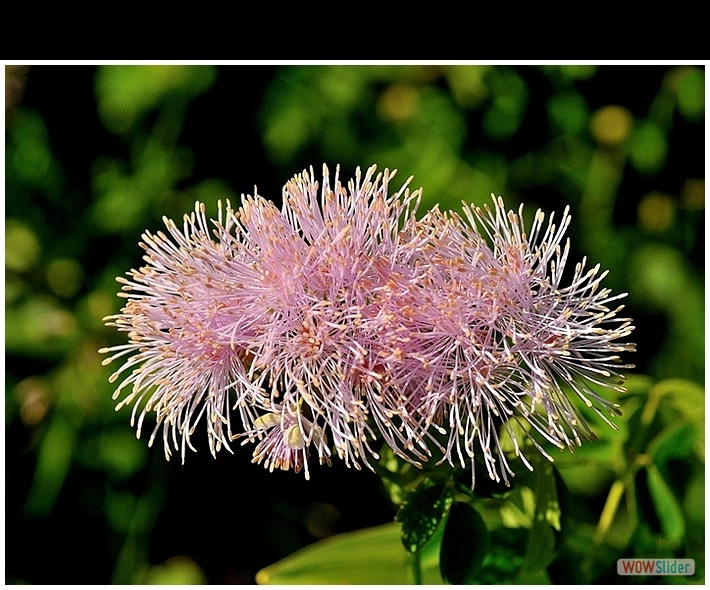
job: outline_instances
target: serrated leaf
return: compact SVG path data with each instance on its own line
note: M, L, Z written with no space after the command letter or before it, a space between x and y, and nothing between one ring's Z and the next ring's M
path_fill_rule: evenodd
M481 516L470 504L462 502L454 502L451 506L445 526L441 547L440 560L440 569L442 578L452 584L465 584L474 583L476 575L481 568L489 549L490 541L489 533Z
M395 517L395 522L402 524L402 543L407 550L412 553L418 551L430 540L450 505L452 497L450 488L441 484L421 485L411 493Z
M413 580L408 554L402 547L399 524L392 523L334 536L307 547L282 560L259 571L256 576L257 583L279 585L354 584L411 584ZM429 560L422 560L422 583L427 584L443 584L438 569L438 564Z
M648 487L664 536L675 541L681 541L685 534L685 520L680 506L672 491L666 483L657 467L652 464L647 467L648 483Z

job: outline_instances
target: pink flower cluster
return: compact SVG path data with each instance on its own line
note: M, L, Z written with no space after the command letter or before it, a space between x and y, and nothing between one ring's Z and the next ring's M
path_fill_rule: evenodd
M204 417L212 454L238 439L255 443L254 460L270 468L308 470L308 457L317 456L320 463L329 463L332 452L354 468L378 459L378 445L387 444L399 456L418 466L433 458L473 469L473 458L480 453L492 480L506 480L513 474L500 443L504 431L525 464L521 434L546 456L543 440L561 448L578 446L591 432L571 399L576 397L605 417L617 408L593 391L597 385L623 391L619 352L633 350L633 344L618 342L633 331L629 320L616 317L621 308L608 306L625 295L613 295L600 285L606 274L578 263L568 285L561 282L570 246L562 240L570 220L567 210L557 225L538 211L526 233L522 212L506 211L502 198L493 198L492 208L464 205L462 216L433 209L417 220L420 191L409 192L408 182L390 195L391 172L376 175L374 166L343 185L337 169L332 187L325 165L321 184L307 170L285 184L282 209L259 196L245 196L238 211L220 204L218 218L208 222L202 203L179 226L165 218L167 233L143 234L146 265L121 279L126 306L106 323L128 334L129 343L104 349L106 363L125 357L123 366L109 378L119 382L113 399L124 396L118 407L133 404L132 421L140 434L146 415L156 413L150 443L162 432L166 457L175 449L184 457L198 422Z

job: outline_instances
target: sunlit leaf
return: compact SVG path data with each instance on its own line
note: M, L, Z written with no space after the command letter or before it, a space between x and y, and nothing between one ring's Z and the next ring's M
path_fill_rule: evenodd
M557 484L554 471L551 464L541 458L537 458L535 462L534 477L535 487L533 499L534 503L534 513L526 547L525 561L523 567L524 571L530 573L545 570L555 557L557 541L555 531L561 531L561 512L557 492Z
M410 557L402 546L400 527L393 523L335 536L316 543L258 572L255 578L258 584L410 584L414 581L411 571ZM442 580L439 574L437 565L430 560L422 560L422 582L429 584L441 584Z
M504 525L509 528L525 528L530 529L533 525L533 521L535 510L535 496L533 490L526 486L518 486L506 497L506 501L501 505L500 512L501 519Z
M545 522L559 532L561 528L560 520L561 516L561 511L560 504L558 500L557 483L554 470L552 465L539 457L536 462L535 471L537 487L536 490L536 506L535 521Z

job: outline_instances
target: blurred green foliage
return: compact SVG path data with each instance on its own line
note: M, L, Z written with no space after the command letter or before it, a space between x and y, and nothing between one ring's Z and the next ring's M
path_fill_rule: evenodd
M634 582L615 575L615 558L638 556L687 556L696 559L696 582L704 577L704 69L697 66L345 66L168 66L6 66L5 378L6 468L6 583L253 583L257 571L319 538L393 520L394 508L376 476L335 467L312 470L313 482L291 473L272 474L250 464L248 448L212 461L205 446L182 466L134 438L126 411L114 413L108 374L97 349L123 341L101 321L121 307L114 278L141 264L140 232L160 229L162 214L179 220L199 198L214 212L218 198L237 201L257 183L260 194L278 201L282 183L305 167L340 164L344 175L371 164L395 169L425 189L422 207L458 208L460 201L484 203L491 192L503 195L509 208L525 201L527 214L571 208L573 256L611 270L606 282L616 291L628 291L627 310L637 326L637 375L630 380L618 432L599 424L599 440L556 460L559 502L569 504L555 537L540 577L520 578L526 554L494 555L483 565L481 581ZM495 539L503 518L530 534L537 510L523 490L536 490L533 480L502 500L481 499L475 505ZM411 487L389 484L389 497L403 499L416 488ZM425 577L437 558L435 550L426 556ZM495 560L520 567L503 573ZM441 526L429 543L442 543Z

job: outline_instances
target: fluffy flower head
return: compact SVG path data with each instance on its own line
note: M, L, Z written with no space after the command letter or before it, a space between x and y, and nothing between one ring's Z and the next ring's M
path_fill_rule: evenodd
M629 320L618 318L620 297L600 286L606 273L579 262L568 285L561 281L570 251L564 236L570 218L566 210L558 224L538 211L526 231L522 209L507 212L501 197L482 209L464 204L463 216L434 209L417 220L418 191L410 192L407 184L390 193L391 171L376 174L374 167L344 184L324 168L321 182L310 169L295 177L284 186L282 209L258 195L243 197L241 207L219 206L218 219L209 222L200 203L180 228L166 218L167 233L143 235L146 265L120 279L127 304L107 322L128 334L129 343L102 350L112 355L105 362L128 357L110 380L120 379L115 397L124 396L118 407L131 403L139 434L147 413L155 412L156 422L150 443L162 429L166 456L175 448L184 456L197 423L204 415L212 454L236 440L255 443L254 460L270 468L308 470L309 455L327 464L334 453L354 468L378 459L378 445L385 443L404 460L420 465L436 456L438 460L473 468L475 456L482 455L490 478L507 481L512 474L499 440L506 429L522 461L528 463L512 426L517 422L530 431L529 440L547 457L541 441L572 448L590 433L571 396L607 417L616 408L595 392L594 386L621 389L620 353L634 347L621 341L633 330Z

